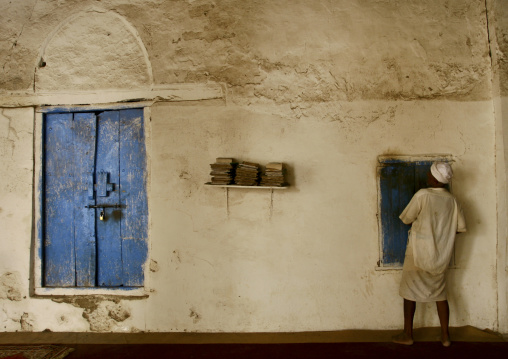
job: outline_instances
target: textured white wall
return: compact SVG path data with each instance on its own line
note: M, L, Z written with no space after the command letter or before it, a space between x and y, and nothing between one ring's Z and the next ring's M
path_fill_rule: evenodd
M491 103L417 102L382 102L337 103L345 112L367 114L393 111L366 126L356 127L361 118L347 126L338 121L320 120L322 113L316 108L310 119L296 120L281 113L269 115L233 106L211 107L181 107L160 104L152 108L153 153L152 180L152 259L158 262L159 269L152 277L151 285L155 291L147 303L155 308L168 305L172 311L147 311L148 330L163 330L169 326L173 330L249 330L258 331L327 330L351 328L397 328L401 322L401 299L397 296L400 271L375 271L378 254L376 163L378 154L395 151L400 154L454 153L456 173L454 191L464 205L470 232L459 236L457 248L457 268L450 271L450 300L453 310L452 325L494 326L496 299L495 267L486 268L485 262L494 263L496 251L495 208L488 203L495 200L492 112ZM230 156L262 163L277 160L290 164L293 180L291 189L273 192L273 204L268 190L229 189L229 216L224 189L203 187L208 178L208 166L216 156ZM439 325L433 308L417 319L418 325ZM476 167L487 176L485 186L477 186ZM189 314L199 312L199 320ZM282 106L272 111L285 111Z
M33 180L33 108L4 109L0 115L2 176L0 224L5 233L0 238L0 247L13 250L0 256L0 294L2 301L0 330L105 331L299 331L355 328L390 329L402 327L402 300L398 295L399 271L377 271L378 243L376 166L378 155L452 154L456 175L453 190L465 208L469 232L458 236L456 267L449 272L451 325L498 329L498 285L497 254L495 121L490 84L490 62L484 3L476 1L387 2L335 1L175 1L171 2L111 0L97 1L21 1L5 6L6 20L0 20L0 28L7 36L0 48L4 74L0 79L0 103L9 103L12 94L26 93L25 104L34 94L64 91L63 99L80 91L92 91L92 102L100 102L106 91L144 90L149 98L151 87L218 81L225 85L227 101L161 102L151 106L150 171L151 256L147 298L135 300L99 297L45 299L29 297ZM226 190L202 186L209 180L209 164L221 155L257 162L283 161L289 166L290 189L277 191L237 189ZM417 308L416 326L435 326L439 323L433 305L422 305Z

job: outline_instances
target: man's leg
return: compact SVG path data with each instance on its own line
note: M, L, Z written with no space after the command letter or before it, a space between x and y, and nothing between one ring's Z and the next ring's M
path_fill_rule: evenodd
M400 334L393 338L393 341L398 344L411 345L413 344L413 322L416 306L416 302L404 299L404 331Z
M451 345L449 334L449 305L447 300L442 301L437 301L436 304L439 318L441 327L441 341L443 346L447 347Z

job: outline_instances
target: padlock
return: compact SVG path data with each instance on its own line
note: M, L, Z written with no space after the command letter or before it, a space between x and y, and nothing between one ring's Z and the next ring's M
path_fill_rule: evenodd
M100 220L103 221L105 217L105 215L104 210L101 210L100 215Z

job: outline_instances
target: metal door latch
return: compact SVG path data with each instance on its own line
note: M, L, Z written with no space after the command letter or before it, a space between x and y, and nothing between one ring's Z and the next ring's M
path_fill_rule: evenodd
M86 205L85 208L96 208L94 209L100 208L104 209L105 208L124 208L128 207L126 205L118 204L100 204L96 205Z
M89 205L85 206L85 208L94 209L101 209L100 213L99 214L99 219L102 221L106 220L105 219L105 208L125 208L126 206L127 205L115 204L100 204L98 205Z

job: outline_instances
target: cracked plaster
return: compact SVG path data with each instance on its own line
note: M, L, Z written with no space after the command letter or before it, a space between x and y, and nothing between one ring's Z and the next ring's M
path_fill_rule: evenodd
M84 297L56 298L52 300L57 303L66 303L78 308L83 309L82 317L89 323L90 331L95 332L102 332L113 331L119 328L119 324L128 319L131 315L129 305L120 299L114 299L98 296L91 297Z
M112 20L99 22L92 27L90 22L112 14L122 17L134 27L147 50L148 59L153 69L154 84L215 81L225 83L232 89L237 102L253 101L252 97L277 103L309 102L313 103L337 100L386 99L425 99L446 98L463 100L488 98L488 76L489 66L488 45L485 41L486 18L478 15L485 11L483 3L475 1L437 1L430 6L423 7L416 1L367 4L360 0L351 1L277 2L258 0L246 2L227 0L218 3L211 1L132 1L128 3L118 0L61 2L53 0L38 0L6 8L13 21L3 25L7 35L5 46L0 48L0 59L3 64L4 80L0 84L3 89L24 90L33 86L33 66L37 61L35 54L53 30L68 17L94 9L101 9L97 16L80 17L74 27L77 48L65 44L57 45L60 36L55 36L48 44L50 52L44 60L48 66L37 71L37 89L56 89L65 85L67 76L73 72L82 77L75 85L88 89L95 86L78 73L90 71L98 79L97 88L146 85L143 73L135 69L142 60L133 47L124 49L133 63L123 63L121 67L140 74L124 77L126 73L110 76L96 76L103 73L89 53L101 56L101 51L93 50L94 44L101 43L106 53L114 54L119 48L109 47L106 33L126 38ZM67 26L60 31L61 36L73 35ZM51 66L67 69L57 76ZM72 52L81 55L82 64L76 63ZM98 57L97 64L107 64L107 58ZM49 78L56 79L55 83L48 84ZM468 27L468 33L463 33L463 27ZM118 58L127 58L121 52Z
M20 274L18 273L7 272L0 276L0 299L7 299L11 301L22 301L22 296L20 288L21 282Z
M494 327L495 299L487 287L496 285L488 268L495 250L493 183L492 178L493 129L490 113L490 61L483 1L430 1L310 1L226 0L222 1L26 0L1 8L11 21L0 21L4 41L0 43L1 91L60 90L55 78L62 81L62 88L72 89L74 79L81 90L149 86L147 58L152 68L154 85L219 81L228 89L228 105L175 107L163 103L152 106L151 244L157 260L150 261L150 297L137 302L107 297L46 299L29 297L30 305L44 310L50 330L131 331L253 331L334 330L353 325L391 329L398 325L399 308L391 308L396 297L397 273L379 273L373 269L378 258L376 210L376 156L380 154L442 152L455 154L458 181L455 187L473 224L466 240L458 244L459 269L453 273L452 292L466 288L475 298L452 297L459 304L452 320L462 326L472 318L477 325ZM9 231L4 243L15 243L13 260L7 257L3 264L11 269L22 266L16 258L27 255L29 234L15 230L11 219L30 215L32 170L32 109L2 111L0 118L1 159L7 164L2 175L10 176L2 191L12 196L0 214ZM282 160L293 168L290 190L276 194L231 191L226 199L223 190L203 188L210 160L222 154L257 161ZM114 55L126 55L114 45L127 35L125 49L134 50L135 61L113 61L126 67L112 77L93 83L93 78L108 71L89 53L80 58L80 50L92 50L115 29L117 39L105 47ZM2 307L2 323L10 327L41 330L47 323L21 307L24 301L11 301L7 311ZM114 21L97 25L96 31L87 27L87 14ZM427 314L417 318L418 324L435 325L437 319ZM54 78L53 61L70 70ZM478 189L475 173L487 174L487 184ZM140 38L131 38L120 17L130 24ZM131 64L139 76L122 76ZM75 46L66 36L84 40ZM67 76L78 60L80 69ZM135 47L141 40L147 54ZM67 20L78 19L75 29ZM45 67L37 58L43 52Z

